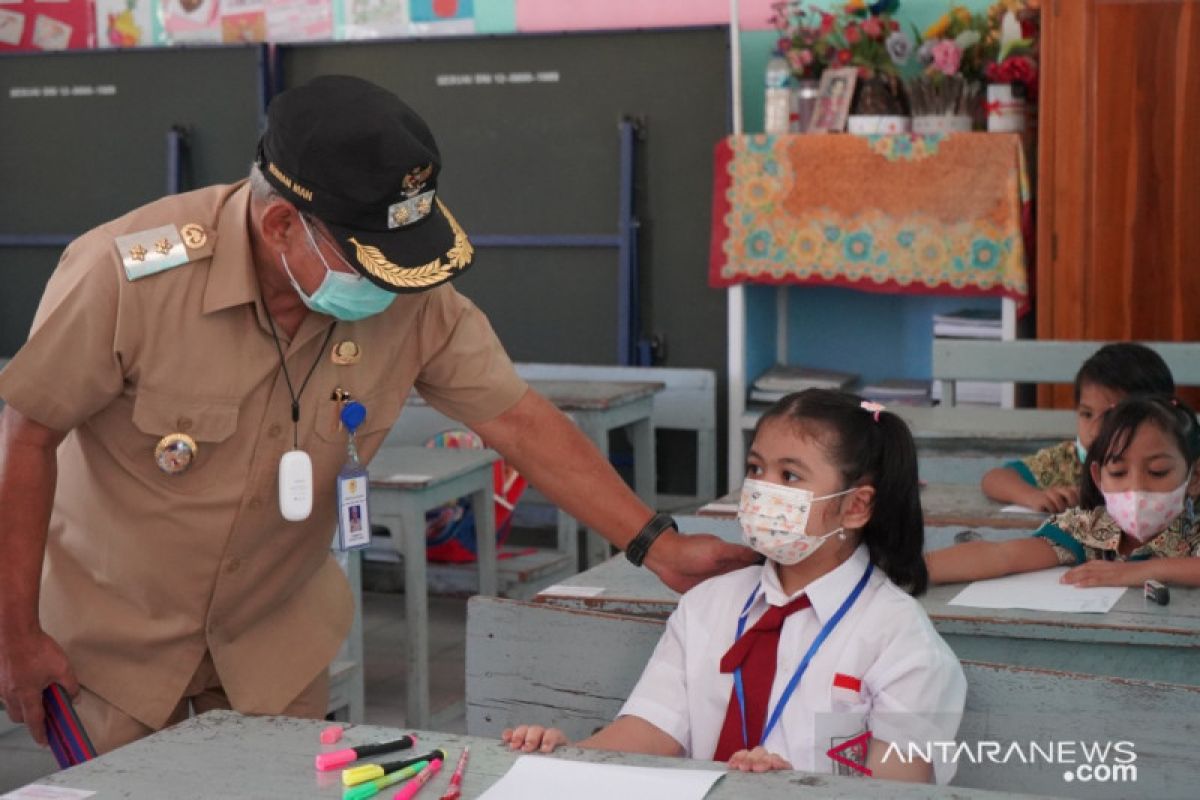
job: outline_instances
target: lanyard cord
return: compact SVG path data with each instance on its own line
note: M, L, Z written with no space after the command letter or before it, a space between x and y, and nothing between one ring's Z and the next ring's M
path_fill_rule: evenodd
M299 401L302 394L320 361L322 356L336 326L337 322L332 323L318 352L317 356L300 386L299 392L294 391L279 338L270 311L267 309L267 317L281 365L291 400L291 417L293 424L293 449L298 450L298 424L300 413Z
M873 563L869 563L864 573L854 588L834 614L821 629L805 654L765 724L758 744L763 744L779 720L812 659L825 640L862 593L874 569ZM745 709L746 705L741 666L734 671L735 689L739 706L744 744L749 748L749 743ZM748 599L739 616L735 641L741 638L746 624L746 615L757 596L758 590L757 585Z

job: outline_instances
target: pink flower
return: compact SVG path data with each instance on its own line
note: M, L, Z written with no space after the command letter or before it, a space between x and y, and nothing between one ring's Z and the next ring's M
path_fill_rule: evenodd
M877 17L870 17L862 23L862 30L869 38L878 39L882 38L884 31L883 25Z
M846 27L844 34L845 39L848 44L853 45L860 41L861 37L861 32L859 26L851 24Z
M961 60L961 52L951 40L940 40L931 48L934 67L948 77L957 74Z
M827 13L822 13L820 28L821 35L830 33L835 29L836 19L834 15Z

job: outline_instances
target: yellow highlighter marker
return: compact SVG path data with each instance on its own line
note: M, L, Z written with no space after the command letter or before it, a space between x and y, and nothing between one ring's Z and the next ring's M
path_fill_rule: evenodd
M382 763L383 764L370 763L343 770L341 775L343 784L348 787L363 783L406 768L419 762L431 760L435 758L444 758L444 751L437 749L429 753L404 760Z

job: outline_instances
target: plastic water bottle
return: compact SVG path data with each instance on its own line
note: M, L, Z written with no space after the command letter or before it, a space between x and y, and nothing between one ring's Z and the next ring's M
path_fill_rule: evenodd
M769 60L766 67L765 76L764 131L769 134L788 133L791 109L791 72L788 61L777 51Z

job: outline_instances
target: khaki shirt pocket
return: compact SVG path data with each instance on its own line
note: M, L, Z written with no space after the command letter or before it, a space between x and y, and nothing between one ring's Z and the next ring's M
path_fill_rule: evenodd
M365 463L377 451L386 436L399 417L408 393L394 387L375 390L361 397L352 393L352 398L363 404L366 409L366 418L356 433L356 443L360 458ZM348 433L340 421L341 404L331 400L319 414L315 426L317 437L329 444L346 448L348 441Z
M129 458L136 473L151 476L155 482L177 491L189 493L206 489L223 477L228 480L238 480L237 473L214 463L233 454L228 452L233 443L226 443L237 430L239 405L235 400L176 395L140 389L132 401L132 421L135 432L123 440L123 450ZM196 450L190 466L176 474L169 474L159 467L155 453L160 440L172 434L186 434L196 443Z

